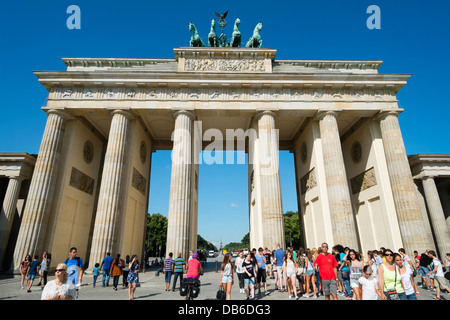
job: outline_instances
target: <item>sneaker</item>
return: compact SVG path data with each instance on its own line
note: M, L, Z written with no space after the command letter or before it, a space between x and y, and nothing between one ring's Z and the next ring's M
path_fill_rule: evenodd
M310 296L307 294L305 294L301 297L305 298L309 298Z
M317 295L314 295L314 298L317 299L318 298Z
M293 296L289 295L289 299L292 299L292 297Z
M297 296L295 296L295 300L298 300L300 298Z
M441 298L435 297L434 300L441 300Z
M265 292L265 295L269 295L270 293L267 289Z
M414 294L419 295L420 295L420 292L417 292Z

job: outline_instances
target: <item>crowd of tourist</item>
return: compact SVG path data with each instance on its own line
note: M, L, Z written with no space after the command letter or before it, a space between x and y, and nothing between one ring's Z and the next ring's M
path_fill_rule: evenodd
M327 242L316 248L282 249L279 244L275 250L256 248L245 254L242 249L234 260L230 253L225 254L220 269L219 286L223 288L225 299L231 300L231 293L236 277L241 294L245 294L247 300L254 300L275 292L286 293L286 299L316 298L322 295L328 300L337 300L340 295L343 299L361 300L416 300L420 294L418 287L435 292L435 299L440 300L443 292L450 293L448 282L450 274L449 268L450 252L445 255L446 264L438 258L434 250L426 250L421 255L416 251L411 259L402 247L395 252L390 249L369 250L366 255L338 244L329 249ZM83 261L77 255L77 248L71 248L68 257L63 263L59 263L55 271L55 280L46 282L52 254L44 252L41 262L38 256L26 256L20 267L22 277L21 286L30 292L35 279L39 274L39 285L42 290L42 299L76 299L83 275ZM97 283L98 278L102 273L102 286L108 288L111 276L113 289L117 290L120 280L123 288L128 288L129 300L134 299L134 293L139 282L139 262L136 255L126 256L124 261L118 253L114 259L108 252L103 260L93 266L93 288ZM162 262L166 291L175 290L177 284L181 286L183 279L193 278L197 280L203 272L201 258L198 253L191 251L186 262L180 251L175 259L171 252ZM268 291L269 280L275 290ZM421 280L416 282L416 276Z

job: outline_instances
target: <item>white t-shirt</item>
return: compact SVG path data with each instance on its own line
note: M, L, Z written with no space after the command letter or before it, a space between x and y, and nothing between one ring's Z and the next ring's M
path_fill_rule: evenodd
M409 262L410 261L411 261L410 257L408 255L404 255L402 259L403 259L403 265L405 265L405 267L409 270L411 270L411 266Z
M238 257L237 256L235 264L236 266L236 272L239 273L244 273L244 267L243 269L242 264L244 260L244 258Z
M415 291L413 287L411 282L411 278L412 272L410 268L406 268L406 272L403 274L401 274L401 279L405 290L405 294L408 295L415 294Z
M376 290L376 282L377 280L372 276L368 278L368 279L363 276L361 277L360 277L358 281L362 286L363 295L362 296L362 300L377 300L378 296Z
M435 258L433 260L434 265L437 269L436 276L440 277L444 277L444 273L443 270L442 265L439 259Z
M74 300L76 297L76 290L74 285L71 281L67 281L59 287L54 280L48 282L44 288L44 289L41 296L41 300L47 299L52 297L56 294L62 295L63 294L68 296L72 296Z

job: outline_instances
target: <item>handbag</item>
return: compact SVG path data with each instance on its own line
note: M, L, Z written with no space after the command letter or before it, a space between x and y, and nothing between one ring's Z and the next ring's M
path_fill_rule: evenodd
M349 270L341 270L342 276L342 277L344 280L348 280L350 277Z
M219 289L216 294L216 298L219 300L224 300L226 299L226 295L225 291L224 291L222 286L219 286Z

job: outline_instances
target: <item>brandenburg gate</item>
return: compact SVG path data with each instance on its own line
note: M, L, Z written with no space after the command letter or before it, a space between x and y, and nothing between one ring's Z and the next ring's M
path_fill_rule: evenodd
M278 150L289 150L294 156L301 233L305 247L317 247L320 243L339 244L364 251L382 246L394 249L404 247L408 253L434 247L432 234L425 224L408 161L398 119L400 112L396 95L411 75L378 73L382 61L304 60L277 60L275 49L230 47L181 47L174 49L174 59L110 58L63 58L66 71L36 71L36 76L49 93L47 103L43 108L48 117L33 175L15 249L12 268L17 270L25 255L50 251L54 261L63 261L72 245L91 265L101 261L106 252L141 255L144 247L146 220L148 211L152 153L158 150L172 150L172 163L167 242L167 252L181 252L186 256L197 247L198 186L200 154L213 140L211 131L223 137L223 142L214 145L248 152L248 183L250 246L274 248L285 243L278 154Z

